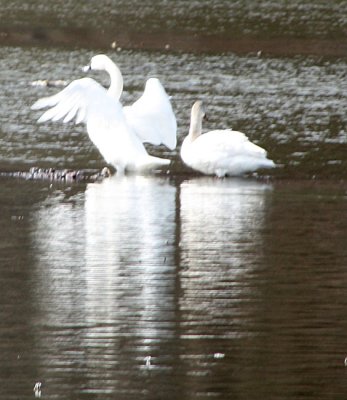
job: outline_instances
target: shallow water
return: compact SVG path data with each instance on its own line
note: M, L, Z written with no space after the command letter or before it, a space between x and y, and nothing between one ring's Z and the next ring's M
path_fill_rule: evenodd
M67 2L1 2L2 28L20 34L26 26L36 33L25 46L5 45L7 38L0 34L0 171L28 170L30 166L87 169L101 169L106 164L89 140L84 127L57 123L36 125L40 113L29 110L36 98L56 93L61 87L33 86L33 82L44 79L69 81L83 76L81 69L95 52L104 51L119 64L125 79L124 105L141 95L146 77L159 76L171 97L178 122L178 148L173 152L150 148L151 152L171 158L172 165L167 175L114 177L98 183L63 183L0 178L0 397L8 400L36 398L59 399L184 399L219 398L310 399L345 398L347 391L345 359L347 355L346 246L346 111L347 107L346 56L328 58L326 48L314 48L310 57L305 52L289 57L253 52L222 52L201 41L201 35L218 35L272 39L282 35L281 44L294 38L307 47L305 39L343 41L345 26L344 2L257 2L257 7L251 2L140 2L119 2L116 10L110 1L101 1L91 14L90 3ZM206 101L209 119L204 128L229 127L245 132L252 140L264 147L279 168L242 179L219 179L198 176L180 163L179 147L188 130L190 107L198 97ZM105 32L121 25L128 32L146 30L145 44L149 33L164 32L172 38L189 31L197 40L197 47L188 52L178 43L178 48L157 51L126 49L95 48L95 42L82 46L74 35L63 47L43 39L47 32L62 35L61 29L94 29L101 24ZM100 73L91 75L107 86L107 77ZM38 37L47 46L36 46ZM41 381L41 392L32 388Z

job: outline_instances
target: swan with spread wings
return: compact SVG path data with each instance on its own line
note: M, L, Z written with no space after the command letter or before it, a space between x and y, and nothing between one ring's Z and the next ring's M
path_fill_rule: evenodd
M118 173L156 169L169 164L170 160L152 156L148 154L143 143L147 142L156 145L163 144L172 150L177 146L177 123L171 104L170 99L158 78L151 78L147 80L143 94L133 105L123 107L120 100L123 89L123 78L119 69L107 55L100 54L93 57L89 65L83 70L99 70L106 71L110 76L110 86L107 90L93 79L86 77L72 81L68 86L58 93L52 96L39 99L32 106L33 110L48 108L38 120L38 122L55 121L61 120L65 123L75 120L76 124L85 122L90 139L98 149L106 162L114 166Z

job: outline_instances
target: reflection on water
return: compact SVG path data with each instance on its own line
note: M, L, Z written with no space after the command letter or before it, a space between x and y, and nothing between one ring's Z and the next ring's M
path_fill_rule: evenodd
M89 311L96 310L89 315L90 323L112 322L114 317L113 313L117 308L117 322L126 323L127 327L126 332L132 331L135 336L142 337L148 344L161 338L168 338L172 333L170 327L165 321L170 320L170 314L172 310L175 268L174 263L175 229L175 188L165 180L142 177L132 177L128 178L118 178L107 180L101 184L88 185L85 200L85 260L88 307Z
M123 393L128 395L142 387L143 372L154 374L160 389L169 392L177 385L175 398L186 392L193 376L214 375L222 364L227 375L229 367L225 363L225 339L235 339L248 334L249 313L242 300L248 297L250 288L241 283L257 267L261 238L259 234L263 228L267 198L271 193L271 186L251 181L202 179L187 181L176 187L164 179L138 176L109 178L101 183L88 185L84 194L79 194L64 198L60 195L48 201L35 215L34 246L37 256L34 291L37 314L35 323L40 329L36 332L35 343L40 374L46 382L48 394L59 393L63 394L70 380L80 381L80 391L84 393ZM197 393L212 392L198 379L194 378ZM230 390L226 381L219 390L211 390L216 394ZM200 343L207 339L214 341L211 346ZM147 356L151 356L150 367L145 362Z
M247 307L243 307L243 311L241 316L242 299L249 296L254 287L245 286L245 279L253 274L253 270L259 265L262 254L262 236L271 189L271 185L251 181L229 180L198 179L182 183L181 188L181 265L183 269L181 275L181 284L184 294L181 300L181 308L187 314L183 325L186 326L186 335L191 336L214 337L218 335L225 338L237 337L249 333L245 324L247 313Z
M347 349L345 316L347 308L344 292L346 279L345 220L340 217L346 213L346 187L337 186L270 184L253 180L200 178L175 182L161 177L128 176L110 178L101 183L69 186L15 181L0 192L1 212L1 316L0 329L2 361L0 368L0 396L10 400L29 397L36 382L42 382L42 395L47 398L96 398L109 399L156 398L158 393L166 399L199 398L212 396L250 398L256 394L265 398L282 399L285 392L288 399L307 398L323 400L332 392L345 393L346 386L343 363Z
M47 374L55 373L55 379L61 383L65 382L68 374L83 375L82 392L104 393L124 390L131 392L132 374L136 378L148 355L155 355L156 348L163 341L169 340L174 334L175 267L174 263L175 229L175 188L165 180L142 177L115 177L98 184L88 185L84 196L79 195L65 202L60 201L40 211L36 217L37 225L34 238L38 256L37 279L37 300L41 318L38 323L53 333L39 337L38 348L48 350L42 353L41 368ZM124 381L124 374L131 376ZM62 362L65 368L58 369ZM56 340L63 336L66 340Z

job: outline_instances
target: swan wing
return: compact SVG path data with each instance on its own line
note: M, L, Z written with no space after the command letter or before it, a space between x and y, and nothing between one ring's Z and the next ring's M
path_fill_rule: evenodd
M207 132L199 137L196 141L198 146L202 148L201 151L208 151L220 157L225 156L223 157L246 156L260 158L266 157L267 153L263 148L249 141L248 137L244 133L227 129L228 130L219 130Z
M98 149L106 161L116 167L117 171L123 171L126 169L133 169L135 170L154 166L167 165L169 160L149 156L143 144L128 124L124 116L120 102L108 94L106 90L94 80L89 78L83 78L72 82L60 92L50 97L39 99L31 108L35 110L50 107L39 119L39 122L64 120L62 122L67 122L76 119L76 123L83 122L86 124L88 133L91 140Z
M123 111L128 124L134 131L141 141L157 145L163 144L172 150L176 147L177 141L177 122L171 104L170 99L159 80L155 78L149 78L146 83L145 89L143 94L133 105L124 107Z
M228 130L218 130L216 131L211 131L200 136L191 143L191 150L189 154L190 160L195 164L207 164L211 166L219 165L226 169L232 160L243 158L262 160L266 159L266 151L248 140L247 136L240 132Z
M49 107L38 120L38 122L55 121L62 120L66 123L74 119L76 123L84 122L87 126L87 130L90 138L99 150L108 163L114 164L114 159L134 158L137 153L143 154L145 149L140 141L128 126L124 117L120 102L108 95L106 90L94 80L90 78L82 78L72 82L65 88L53 96L42 98L32 105L32 109L36 110Z
M192 168L207 174L215 174L220 177L227 175L231 175L236 176L262 168L272 168L276 166L272 160L267 159L265 150L249 141L247 137L241 132L228 130L222 130L218 131L212 131L199 136L191 142L189 137L185 138L181 150L181 156L183 161Z
M45 122L50 120L55 121L62 120L66 123L74 119L76 123L87 122L88 114L98 108L102 109L102 103L107 97L107 92L103 87L91 78L82 78L72 82L61 91L52 96L39 99L30 107L34 110L37 110L49 107L49 108L38 120L39 123Z

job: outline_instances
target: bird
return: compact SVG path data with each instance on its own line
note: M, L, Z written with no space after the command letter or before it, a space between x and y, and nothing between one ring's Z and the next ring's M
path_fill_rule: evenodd
M261 168L275 168L275 163L267 157L267 153L264 149L250 141L244 133L228 129L214 130L202 134L202 122L206 115L204 103L199 99L192 105L189 133L184 139L182 144L180 153L182 161L188 166L195 170L207 175L215 175L220 178L227 176L240 176L249 172L253 172Z
M123 77L117 65L107 56L102 53L92 57L89 65L83 68L84 72L91 70L106 71L110 77L110 87L106 89L92 78L84 77L73 81L57 94L37 100L32 106L33 111L49 107L38 120L39 123L61 120L65 123L74 120L76 124L85 123L90 138L108 164L113 165L118 173L122 174L128 171L141 171L159 168L169 164L170 160L149 155L143 143L147 142L156 145L163 144L172 150L176 147L177 141L176 133L177 129L177 122L171 104L170 99L158 78L149 78L146 82L144 92L141 97L130 106L123 107L120 100L123 89Z

